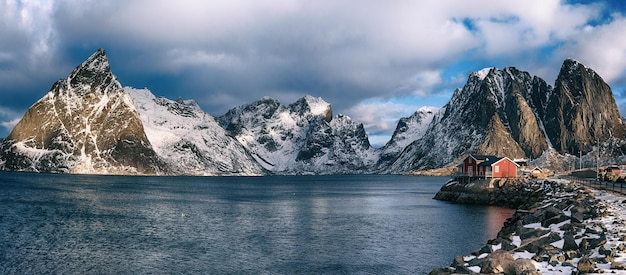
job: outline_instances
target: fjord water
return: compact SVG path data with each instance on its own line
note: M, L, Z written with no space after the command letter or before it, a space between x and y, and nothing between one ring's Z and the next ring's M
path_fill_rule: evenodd
M0 273L81 273L117 273L284 274L426 274L433 268L449 265L453 257L479 248L494 236L513 211L503 208L449 204L431 199L448 178L440 177L368 176L281 176L259 177L145 177L52 175L0 172Z

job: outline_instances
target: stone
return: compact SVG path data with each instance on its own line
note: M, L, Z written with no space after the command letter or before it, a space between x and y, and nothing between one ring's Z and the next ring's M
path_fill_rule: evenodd
M580 251L582 251L584 252L589 250L590 248L590 247L588 239L584 238L583 238L580 243L579 246Z
M544 227L548 227L553 224L557 224L567 220L570 218L568 216L559 214L550 218L546 219L541 222L541 225Z
M455 273L453 274L470 274L475 273L467 267L465 266L460 265L455 267Z
M435 269L433 269L430 273L429 271L428 275L449 275L454 273L455 271L450 268L437 268Z
M594 272L595 268L595 261L591 258L589 256L585 255L579 261L577 266L577 270L580 272L589 273Z
M487 256L482 264L480 273L503 273L511 271L513 265L514 259L512 255L508 251L502 250L497 250Z
M607 240L606 239L606 235L603 233L601 233L599 238L591 239L589 241L589 246L592 248L596 248L602 245L606 244Z
M556 216L560 215L564 212L563 211L555 207L551 206L552 207L549 207L544 210L543 217L544 220L549 219Z
M574 264L573 261L570 259L569 259L565 261L560 265L565 267L568 266L572 266L573 268Z
M608 249L603 245L599 247L598 252L598 253L607 257L614 257L615 255L615 251L611 249Z
M563 238L564 242L563 247L562 249L565 251L573 250L577 250L578 249L578 245L577 245L573 236L573 234L569 234L565 233Z
M537 272L534 261L529 259L523 259L521 258L514 261L512 267L513 265L513 269L514 273L512 274L535 274L535 273L528 273L532 271ZM541 273L537 273L536 274L540 274Z
M501 243L501 249L508 251L511 251L517 248L511 241L503 239Z
M584 221L584 208L580 207L575 207L571 209L571 218L572 222L578 222L580 223Z
M553 266L556 266L562 263L566 260L564 255L552 255L549 260L549 264Z
M524 225L540 222L541 220L542 219L538 216L534 214L526 214L522 219L522 221Z
M542 236L550 232L550 230L541 229L537 228L530 228L520 227L522 228L518 228L517 233L518 236L523 240L531 238L538 237Z
M451 266L464 265L465 263L464 257L462 256L458 256L456 257L455 257L452 264L451 265Z
M484 261L484 258L473 258L475 259L471 259L468 263L469 266L481 266Z
M625 263L617 262L613 262L612 261L610 269L611 268L613 270L626 270L626 265Z
M569 260L571 260L575 258L579 258L581 257L581 253L577 250L567 250L569 251L565 251L565 257Z
M475 255L481 255L485 253L492 253L493 251L491 246L490 245L487 245L483 246L480 250L479 249Z

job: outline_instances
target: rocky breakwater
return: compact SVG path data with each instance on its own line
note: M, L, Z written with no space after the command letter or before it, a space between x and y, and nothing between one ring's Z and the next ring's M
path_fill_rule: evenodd
M434 199L464 204L478 204L500 206L512 208L517 208L522 205L531 202L536 202L542 200L547 192L551 192L552 184L543 184L543 181L536 181L531 184L524 179L514 178L488 179L467 181L463 178L453 178L444 185L436 195Z
M506 222L495 239L489 240L486 245L467 256L457 256L449 267L433 269L429 274L566 274L613 273L626 272L626 236L625 219L626 199L603 193L599 197L592 191L582 186L572 185L569 181L559 180L516 181L511 187L496 186L489 192L490 196L502 196L499 200L490 200L488 204L507 205L519 202L516 213ZM520 199L531 194L537 196L524 203ZM504 191L523 190L516 194ZM509 203L499 203L508 199L514 199ZM443 187L448 189L452 186Z

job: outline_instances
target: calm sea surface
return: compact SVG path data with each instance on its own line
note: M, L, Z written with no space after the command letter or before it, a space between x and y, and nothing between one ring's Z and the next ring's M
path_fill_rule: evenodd
M432 268L450 265L454 256L468 253L479 248L495 235L512 211L504 208L459 205L433 200L434 195L447 179L442 177L368 176L178 177L139 177L51 175L0 172L0 273L127 274L146 273L193 274L427 274Z

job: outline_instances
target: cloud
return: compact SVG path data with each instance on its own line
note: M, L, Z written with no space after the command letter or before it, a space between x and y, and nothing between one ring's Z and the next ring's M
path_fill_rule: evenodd
M0 45L3 50L0 54L0 62L3 60L23 62L25 59L31 67L37 67L42 60L48 60L55 46L55 29L53 17L53 1L13 1L9 0L0 2L0 22L4 25L0 30L0 37L5 38L0 41Z
M403 117L407 117L413 114L418 109L415 105L392 102L391 100L367 100L356 105L345 112L355 121L363 123L371 143L376 146L379 147L386 143L395 129L399 119Z
M619 85L626 85L626 37L622 35L626 30L626 18L619 14L613 14L612 21L603 25L595 26L588 26L578 33L567 43L559 49L559 56L575 58L593 69L601 75L605 81Z
M390 134L395 126L388 118L401 113L386 112L384 108L405 108L381 104L393 98L424 98L451 94L456 85L461 85L470 72L485 67L515 66L553 82L564 57L573 57L594 68L610 83L626 83L624 68L624 39L618 35L626 28L623 18L618 13L604 21L607 7L597 4L572 4L559 0L504 1L492 0L462 1L445 0L425 2L409 0L387 1L341 1L263 0L203 1L183 0L175 2L163 0L108 1L86 0L79 2L65 0L51 1L0 1L0 80L3 84L2 96L14 102L16 109L23 109L38 99L54 80L62 77L97 48L106 48L114 72L123 84L147 87L159 95L196 99L212 115L221 115L229 108L268 96L277 98L286 104L306 94L322 97L333 104L333 109L367 121L373 132ZM374 112L385 115L378 120L361 112ZM406 108L416 109L421 103L410 102ZM376 100L379 104L364 104Z
M22 118L18 116L20 112L15 111L11 108L0 106L0 126L1 126L6 129L0 131L0 133L7 133L3 135L0 135L0 137L5 137L14 127L19 121Z
M6 131L10 132L20 120L20 118L19 118L8 121L4 121L0 122L0 126L4 127L6 130Z

